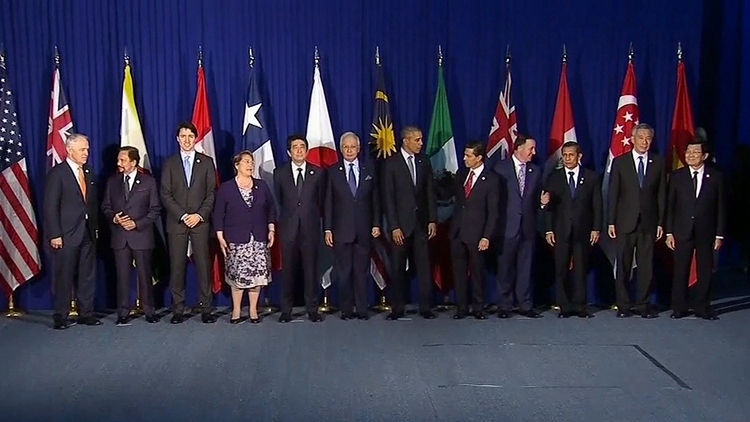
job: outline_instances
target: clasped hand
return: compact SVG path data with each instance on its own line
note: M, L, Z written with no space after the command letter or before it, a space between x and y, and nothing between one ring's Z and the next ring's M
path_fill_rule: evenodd
M114 223L119 225L128 231L135 230L136 226L135 222L127 215L122 215L122 212L118 212L113 219Z

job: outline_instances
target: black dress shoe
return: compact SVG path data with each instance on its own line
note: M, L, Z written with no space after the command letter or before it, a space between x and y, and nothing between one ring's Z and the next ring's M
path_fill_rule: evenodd
M394 321L404 317L404 312L402 311L397 311L399 312L393 311L385 318L388 320Z
M53 329L58 330L63 330L68 329L71 325L68 321L67 319L58 319L54 321Z
M204 313L201 315L201 319L202 323L207 324L211 324L216 322L217 318L213 315L209 313Z
M260 323L260 318L258 317L254 318L250 317L249 320L251 324L256 324Z
M170 319L170 323L173 324L180 324L184 322L185 320L185 318L183 314L173 314L172 318Z
M561 319L566 318L570 318L573 314L572 312L568 311L560 311L557 317Z
M287 323L291 322L292 318L290 313L282 313L280 316L278 321L281 323Z
M128 317L118 317L116 321L116 325L120 326L125 325L129 325L128 322Z
M455 315L454 313L453 319L455 319L457 320L466 318L468 316L468 312L466 311L460 310L462 311L457 311Z
M520 310L519 315L529 318L540 318L543 316L542 315L533 310L529 310L527 311L521 311Z
M146 315L145 318L146 322L150 324L157 323L159 320L157 316L155 315Z
M433 312L428 310L429 311L420 312L420 316L421 316L425 319L435 319L436 317L436 316Z
M707 312L709 313L696 313L696 317L697 316L702 319L707 320L714 321L719 319L719 318L716 314L712 312Z
M369 316L366 314L356 314L356 318L360 320L364 320L365 321L369 319Z
M658 317L658 313L656 309L649 307L640 312L641 317L647 319L651 319L656 318Z
M577 314L578 317L587 319L594 318L595 316L594 314L584 310L585 311L579 311Z
M682 311L673 311L671 315L670 316L671 319L681 319L687 316L687 313Z
M503 319L507 319L511 317L511 313L509 311L505 310L499 310L497 314L498 318Z
M487 318L483 311L478 311L473 314L473 315L475 319L480 320L486 320Z
M239 318L231 318L230 320L230 324L236 325L243 321L242 317L237 317Z
M98 319L92 316L88 316L88 317L79 318L78 323L83 325L92 326L97 326L102 325L102 322Z
M308 315L309 320L314 323L323 321L321 315L317 312L309 312Z
M632 316L632 314L630 311L626 310L618 310L617 314L616 315L617 318L628 318Z
M354 319L354 315L352 313L342 312L340 316L341 319L343 320L347 320Z

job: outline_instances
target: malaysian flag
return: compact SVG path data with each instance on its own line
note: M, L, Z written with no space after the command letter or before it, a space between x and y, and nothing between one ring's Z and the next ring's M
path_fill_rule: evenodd
M41 271L41 262L37 245L38 233L35 213L30 200L30 189L25 156L11 89L8 83L4 57L0 54L0 223L0 270L1 288L9 295L19 286L36 275Z
M62 86L59 65L59 56L56 52L55 60L56 64L53 74L53 79L48 126L47 151L47 169L51 168L65 160L67 156L65 146L65 142L68 136L75 131L72 118L67 99Z
M499 152L499 159L501 160L507 157L507 155L513 151L515 141L517 137L517 116L511 93L512 81L510 62L510 55L506 54L506 79L504 89L500 94L498 103L492 123L487 144L487 158L491 158L494 154Z

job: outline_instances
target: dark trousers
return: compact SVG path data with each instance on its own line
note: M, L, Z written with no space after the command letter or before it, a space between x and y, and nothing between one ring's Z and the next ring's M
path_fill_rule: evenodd
M515 302L521 312L532 310L533 306L532 294L533 288L531 277L531 269L532 265L535 239L520 233L513 238L505 238L497 263L498 279L498 309L504 311L510 311Z
M406 267L408 258L410 267L415 269L419 288L419 312L426 312L432 309L432 301L433 289L432 285L427 234L416 230L411 235L404 238L403 246L398 246L393 242L393 261L392 282L388 287L390 288L392 309L394 313L404 313L407 293L410 289L410 280L406 275Z
M655 239L655 232L642 232L639 222L635 232L629 233L617 233L616 244L617 257L616 288L616 298L618 309L622 311L633 309L642 311L650 306L650 296L653 285L653 259ZM634 251L637 265L637 284L635 301L631 301L628 287L632 274L632 270Z
M674 254L674 276L672 290L672 310L680 312L687 311L689 304L699 314L708 312L710 307L710 292L713 263L713 238L703 239L698 240L694 238L689 240L676 240ZM690 288L694 300L690 304L688 287L690 270L693 253L696 253L697 283Z
M79 317L84 318L92 316L95 291L96 267L95 247L89 235L85 234L80 245L67 245L63 238L63 247L59 249L52 249L54 261L54 278L53 282L54 304L54 313L53 317L57 320L67 318L70 311L70 307L74 285L76 295Z
M573 239L567 239L556 236L554 250L556 295L556 300L561 312L581 312L587 309L587 286L586 279L588 272L589 264L590 243ZM570 268L572 258L572 275Z
M201 223L201 230L192 230L188 233L168 233L170 264L170 288L173 300L172 311L176 314L184 313L187 256L188 240L191 239L192 249L192 258L195 264L198 275L199 297L202 313L210 313L212 304L211 265L208 226L204 226L205 223Z
M317 270L318 266L318 241L302 240L298 233L298 237L291 241L285 241L282 245L282 271L281 294L281 303L280 312L285 313L292 313L294 298L294 288L298 271L301 265L304 287L305 308L307 312L317 312L318 305L319 283Z
M343 243L339 242L334 244L333 249L335 259L333 268L339 284L339 300L342 313L353 313L355 305L358 314L365 315L367 314L366 284L369 272L369 253L370 247L369 242L366 244L356 243Z
M453 268L454 288L458 304L458 311L468 311L469 304L468 302L469 284L471 284L472 300L472 307L474 312L478 312L483 311L484 305L484 291L485 275L484 254L478 250L478 242L475 244L467 244L459 239L455 238L451 240L451 254L453 261ZM468 282L470 277L471 283Z
M133 250L126 246L125 248L114 250L115 261L117 272L117 313L118 317L127 317L132 309L131 286L131 276L134 264L137 272L137 283L139 295L145 315L152 315L155 313L154 304L154 298L152 280L152 255L153 249L141 250Z

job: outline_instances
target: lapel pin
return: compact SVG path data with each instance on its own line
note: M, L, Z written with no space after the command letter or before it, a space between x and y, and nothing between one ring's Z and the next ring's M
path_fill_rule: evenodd
M481 180L486 180L485 176L483 176L482 175Z
M583 184L584 183L584 179L582 178L581 177L579 184Z
M649 163L653 163L653 160L651 159L648 160Z
M343 167L339 167L339 170L342 171L343 171Z
M310 175L313 175L314 173L313 169L312 171L311 169L309 172Z
M140 180L136 179L135 183L138 184L140 184Z
M705 177L708 178L710 177L710 174L706 174Z
M530 173L534 170L531 168L529 168L528 171Z
M201 162L200 159L196 159L196 163L200 163Z

